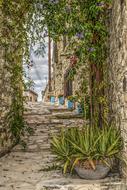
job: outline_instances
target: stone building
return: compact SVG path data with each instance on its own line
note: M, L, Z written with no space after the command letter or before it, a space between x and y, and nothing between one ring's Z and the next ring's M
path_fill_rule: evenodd
M24 92L24 96L26 97L27 102L33 102L31 103L37 102L38 96L38 95L35 91L30 89L31 90L28 90Z
M53 48L53 63L52 65L53 69L52 76L51 87L52 91L49 93L47 89L45 95L46 96L53 95L57 97L60 95L64 95L64 97L75 95L77 91L79 91L81 85L82 75L81 77L82 73L81 71L84 69L80 68L78 73L75 75L73 79L68 79L69 75L70 77L70 72L74 72L74 68L72 65L71 61L73 61L75 65L77 61L75 56L73 55L73 51L70 51L70 53L67 49L67 41L66 37L60 37L62 38L58 41L54 43Z

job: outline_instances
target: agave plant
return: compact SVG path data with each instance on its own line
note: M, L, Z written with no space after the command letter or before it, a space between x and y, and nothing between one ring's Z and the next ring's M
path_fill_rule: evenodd
M75 148L75 150L76 154L74 155L76 158L74 163L73 166L80 160L86 160L90 162L92 168L95 169L96 167L94 163L95 159L96 160L102 161L109 166L108 160L111 160L117 156L123 148L123 141L119 131L113 127L106 128L100 129L96 127L89 128L87 126L86 129L83 134L80 130L79 137L80 140L78 145L76 142L69 141Z
M65 131L61 130L61 132L59 136L54 136L51 143L52 147L52 152L57 155L57 161L60 161L63 165L63 170L65 174L67 170L70 165L72 156L73 154L73 149L67 137L68 137L68 133Z
M53 152L57 155L58 160L62 162L64 164L63 169L64 173L66 173L69 169L70 173L78 163L86 162L86 161L90 164L91 168L95 170L96 168L96 162L100 161L104 163L110 167L110 163L109 161L114 159L115 158L120 158L120 154L123 149L123 140L121 136L120 130L112 126L110 127L105 127L101 129L95 126L93 127L86 126L81 128L72 128L64 130L62 130L60 135L56 137L53 137L52 144L52 148Z

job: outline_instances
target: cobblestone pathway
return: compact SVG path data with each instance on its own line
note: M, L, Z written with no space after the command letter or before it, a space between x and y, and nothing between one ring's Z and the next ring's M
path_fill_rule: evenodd
M66 177L62 175L60 171L54 170L56 171L43 171L43 169L53 165L54 155L51 154L50 149L50 138L52 133L57 133L62 126L67 127L71 125L77 125L83 122L81 118L78 118L72 113L63 108L53 108L52 106L48 106L41 104L36 103L35 105L31 105L25 114L25 118L30 126L34 129L34 134L30 136L26 139L27 141L27 147L24 151L20 145L16 146L11 153L5 156L0 159L0 190L51 190L49 189L56 190L99 190L101 189L106 190L110 189L117 190L127 190L125 183L116 177L117 178L107 178L101 181L89 181L78 179L77 176L70 177L70 176Z

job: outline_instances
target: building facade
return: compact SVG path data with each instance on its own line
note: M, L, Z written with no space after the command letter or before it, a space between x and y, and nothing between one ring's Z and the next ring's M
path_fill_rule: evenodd
M62 38L58 41L54 43L53 48L53 62L52 66L53 68L51 86L51 90L50 94L48 91L48 87L46 88L45 97L46 101L48 96L53 95L57 98L59 95L63 95L65 98L69 96L74 95L79 91L81 84L83 67L82 67L78 70L77 75L76 73L72 79L71 77L71 73L74 74L71 72L75 72L74 65L75 64L77 63L77 58L73 55L73 51L70 51L70 53L67 49L67 40L64 38L66 37L60 37ZM72 63L73 61L73 65Z
M24 96L25 96L27 102L31 102L34 103L38 101L38 94L33 90L28 90L24 92Z

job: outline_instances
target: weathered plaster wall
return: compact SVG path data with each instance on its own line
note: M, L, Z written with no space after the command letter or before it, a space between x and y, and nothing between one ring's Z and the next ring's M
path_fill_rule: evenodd
M69 55L70 57L73 52L70 52L66 51L66 47L64 47L64 44L62 38L61 40L57 42L57 59L53 60L53 74L52 89L55 96L58 96L60 94L64 94L64 75L68 69L70 64ZM81 75L80 77L81 71L79 71L75 76L73 82L71 83L73 83L72 87L73 91L73 95L75 95L75 90L76 92L79 88L81 83Z
M113 7L110 19L111 19L110 28L110 71L111 87L112 97L111 101L112 109L116 118L116 122L118 126L120 126L122 130L122 134L124 138L126 155L127 158L127 1L125 0L114 0ZM125 169L126 171L126 175L127 173L127 169Z
M61 93L62 93L63 89L63 69L62 71L63 67L63 62L62 64L63 60L61 58L61 54L63 49L62 42L63 41L59 41L58 43L57 41L57 50L56 48L57 54L56 61L53 63L55 64L54 67L54 82L55 80L54 87L54 92L56 96Z
M53 61L52 59L53 65L52 63L53 70L51 78L52 78L51 83L51 90L52 88L51 92L49 92L49 88L48 83L46 88L45 91L44 98L44 102L49 100L49 96L52 95L56 96L61 93L62 93L63 89L62 78L63 73L62 70L62 62L61 57L62 43L60 40L59 42L55 42L53 46Z

